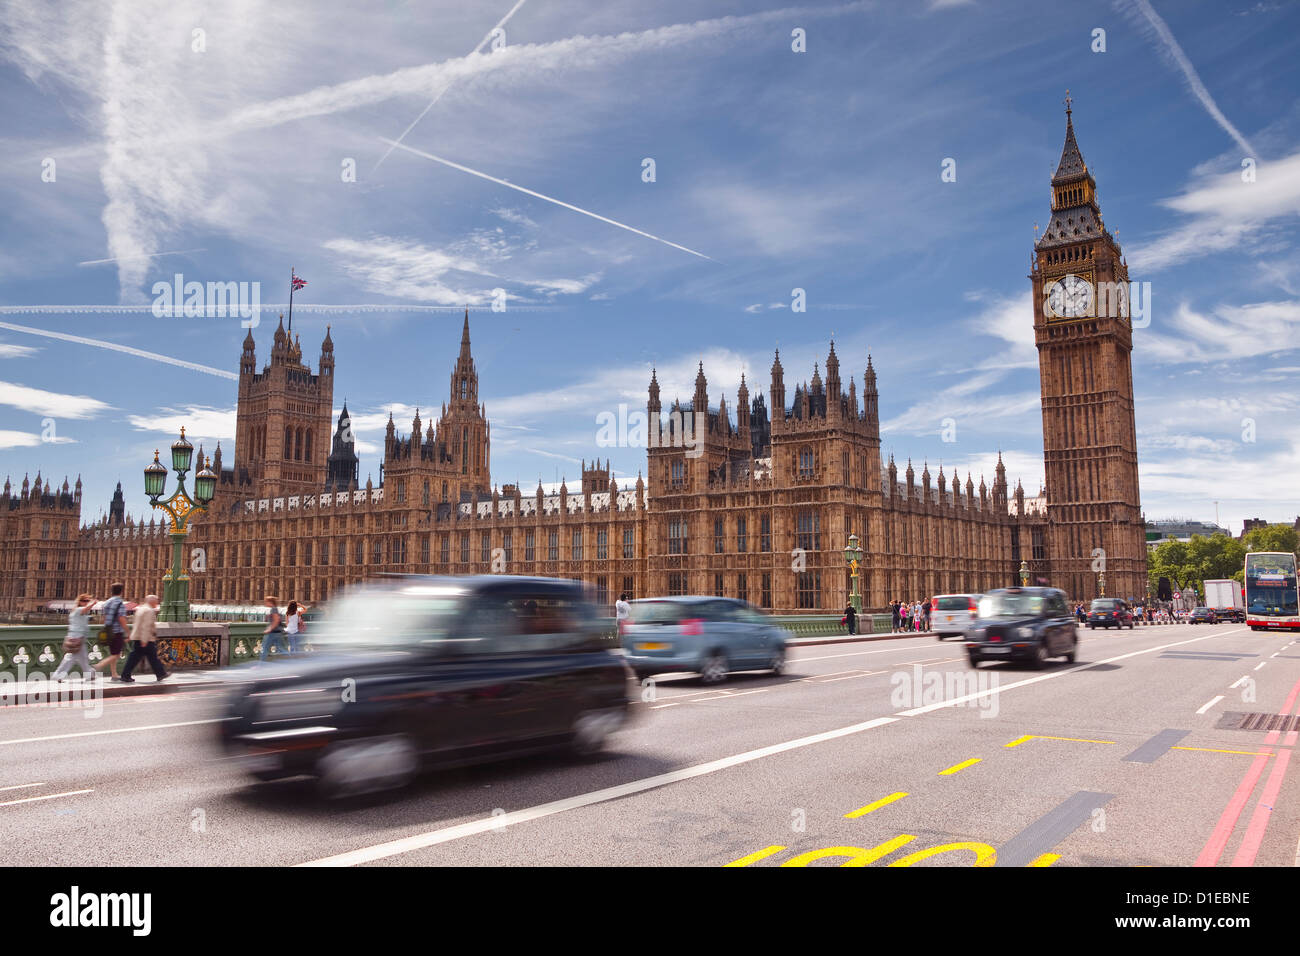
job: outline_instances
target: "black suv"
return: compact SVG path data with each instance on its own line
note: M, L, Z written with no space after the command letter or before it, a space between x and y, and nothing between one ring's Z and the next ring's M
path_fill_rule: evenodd
M1134 626L1134 617L1131 609L1124 600L1116 598L1097 598L1092 601L1087 616L1087 625L1089 629L1100 627L1109 628L1113 627L1122 629L1125 625L1132 630Z
M566 747L579 754L592 754L629 717L631 673L616 652L617 638L574 581L494 575L473 577L398 576L369 583L344 594L313 629L311 657L252 666L249 680L233 693L219 727L222 743L252 775L263 781L304 774L317 777L326 795L343 796L398 787L410 781L422 766L482 762L553 747Z
M1076 622L1067 605L1064 592L1056 588L1029 587L994 590L984 594L979 600L976 619L967 635L966 646L972 668L984 661L1026 660L1036 667L1042 667L1048 658L1062 656L1069 662L1075 661L1078 644Z

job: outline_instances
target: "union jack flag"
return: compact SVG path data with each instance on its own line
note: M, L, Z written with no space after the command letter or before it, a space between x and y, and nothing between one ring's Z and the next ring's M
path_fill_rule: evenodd
M291 282L292 288L295 291L299 290L307 284L305 280L293 274Z

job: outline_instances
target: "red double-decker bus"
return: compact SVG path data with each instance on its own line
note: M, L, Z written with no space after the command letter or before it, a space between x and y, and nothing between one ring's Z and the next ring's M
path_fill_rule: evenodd
M1300 591L1297 586L1297 568L1295 554L1288 552L1250 552L1245 557L1245 595L1247 624L1254 630L1300 630Z

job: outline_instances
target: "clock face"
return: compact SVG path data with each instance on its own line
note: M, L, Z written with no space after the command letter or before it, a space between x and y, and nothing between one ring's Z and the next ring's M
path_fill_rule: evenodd
M1092 315L1093 293L1091 284L1082 277L1074 275L1066 275L1052 285L1047 296L1048 311L1052 316L1062 318L1078 318Z

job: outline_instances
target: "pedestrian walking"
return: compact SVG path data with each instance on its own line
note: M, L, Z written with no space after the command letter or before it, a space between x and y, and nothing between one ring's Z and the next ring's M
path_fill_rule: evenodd
M923 604L924 631L929 631L931 623L932 601L928 601Z
M891 628L892 632L898 632L900 628L900 623L901 617L900 606L901 602L896 599L891 604Z
M158 595L150 594L145 597L145 604L136 609L131 636L134 646L128 658L120 680L124 683L133 683L132 672L141 660L148 660L158 683L171 676L157 656L156 639L156 621L159 604Z
M76 600L76 606L69 612L68 629L63 643L64 657L52 677L58 682L64 681L74 664L78 667L83 678L95 679L96 671L91 665L88 654L89 644L90 616L94 601L90 594L82 593Z
M104 606L103 610L106 639L110 655L94 666L97 671L107 667L113 681L118 681L117 663L120 658L127 639L124 620L125 612L123 595L124 587L123 583L113 583L111 587L111 596Z
M631 611L626 592L621 592L615 604L616 620L616 625L619 635L622 635L624 628L630 621Z
M268 626L264 631L260 657L260 661L266 661L273 640L280 648L282 653L285 648L283 637L285 628L283 616L279 610L276 597L267 595L264 602L269 611L268 616Z
M298 654L300 650L300 638L306 629L302 617L305 607L295 601L291 601L286 609L285 630L290 653Z
M851 601L846 607L844 617L844 622L846 623L849 635L855 635L857 626L857 613Z
M899 605L899 630L905 632L909 630L910 616L910 605L903 603Z

